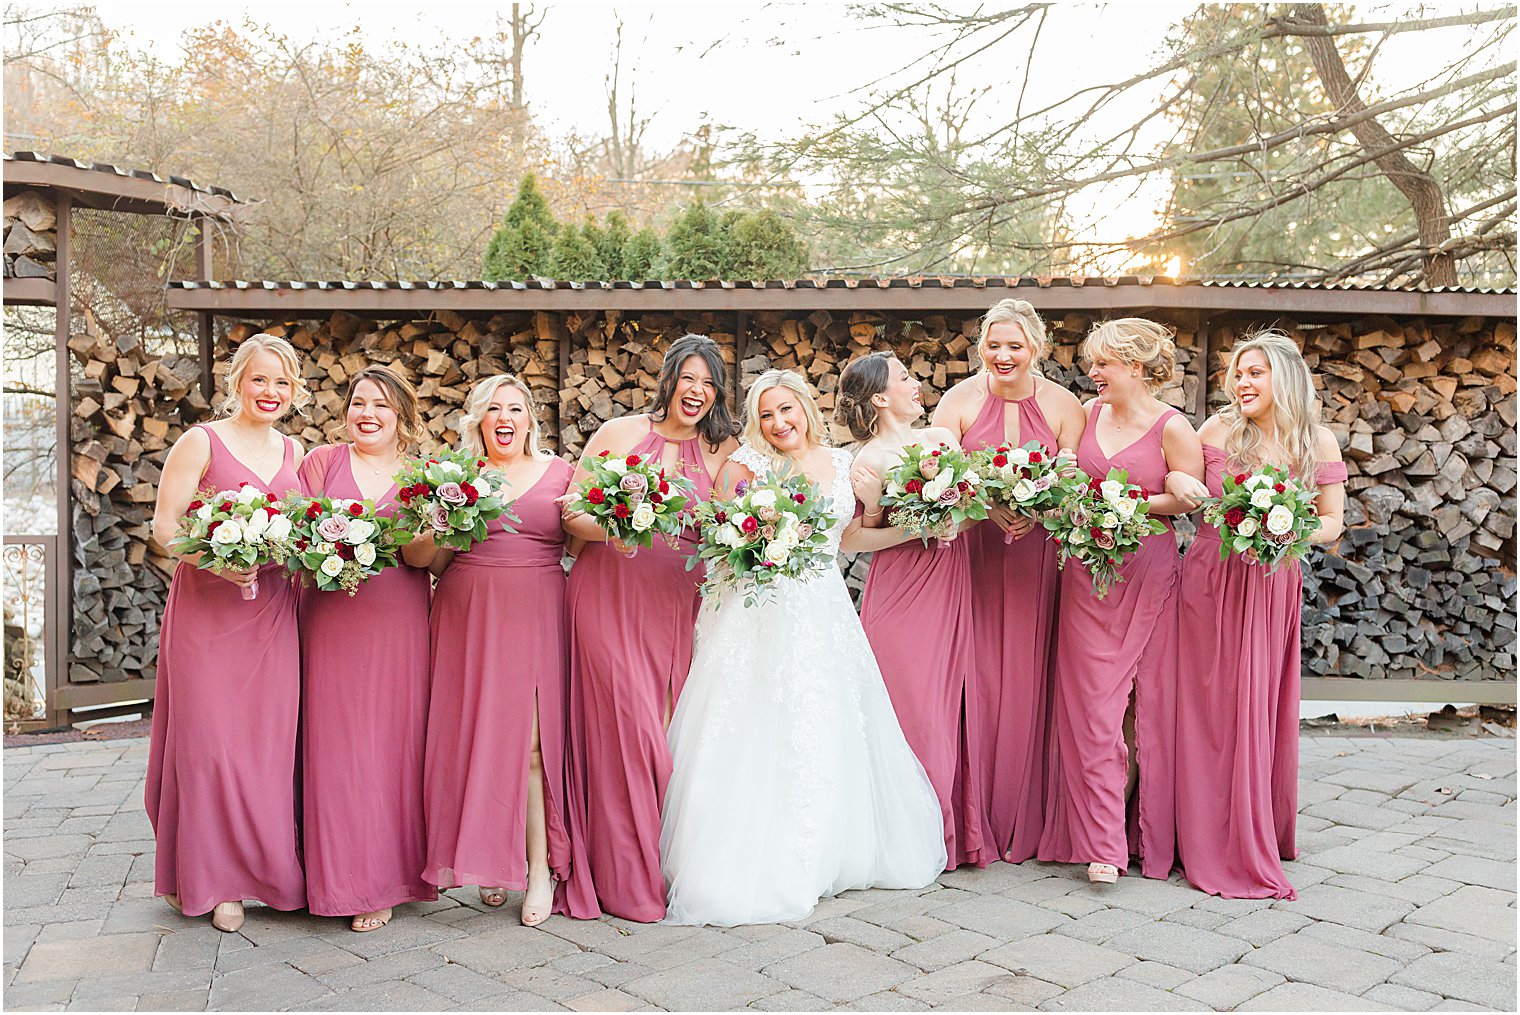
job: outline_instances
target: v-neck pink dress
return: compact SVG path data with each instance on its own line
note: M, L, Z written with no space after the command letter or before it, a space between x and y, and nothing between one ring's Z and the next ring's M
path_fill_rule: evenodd
M1270 572L1233 554L1221 561L1219 530L1202 521L1184 560L1178 613L1176 770L1178 851L1187 880L1203 891L1229 898L1297 898L1280 862L1295 857L1299 731L1302 571L1297 561ZM1206 483L1211 496L1221 497L1225 452L1205 444ZM1321 464L1315 481L1320 487L1346 481L1347 469L1342 461Z
M281 563L261 569L257 597L246 601L238 587L209 571L181 561L173 574L162 623L145 804L155 835L155 894L178 894L186 916L204 915L221 902L255 900L279 910L298 910L306 905L304 877L299 857L295 784L300 697L300 654L294 586ZM236 458L210 426L201 425L210 442L210 459L199 489L217 491L248 485L279 497L299 489L293 440L286 436L283 463L268 483Z
M968 543L977 666L968 697L982 803L983 838L1008 862L1021 862L1035 856L1043 825L1049 709L1049 675L1060 581L1055 547L1040 526L1011 543L993 522L978 523L961 537ZM1018 415L1017 447L1036 439L1052 454L1059 450L1057 436L1045 417L1034 394L1022 399L1005 399L991 392L990 384L980 414L962 436L962 446L970 451L1001 445L1006 439L1006 417L1011 410Z
M1145 877L1167 878L1173 863L1175 848L1171 746L1175 729L1173 655L1176 632L1176 592L1182 564L1170 523L1164 531L1150 536L1120 567L1121 578L1101 601L1091 591L1090 572L1074 561L1063 569L1052 702L1050 768L1046 820L1037 856L1044 861L1114 864L1123 873L1132 854L1140 856ZM1096 434L1104 404L1095 402L1078 449L1078 464L1091 477L1103 479L1111 467L1128 470L1129 481L1155 493L1163 490L1167 470L1161 432L1176 410L1167 410L1145 434L1111 457L1102 451ZM1139 780L1127 811L1125 796L1128 754L1122 724L1133 693Z
M589 886L575 879L580 862L572 842L573 815L568 810L565 777L567 650L563 529L556 499L564 493L574 469L556 456L540 479L514 499L515 533L493 522L488 539L454 555L437 584L431 614L433 659L425 770L427 853L423 879L442 888L468 884L524 891L527 882L526 827L533 717L538 716L549 865L556 879L555 911L582 918L598 916Z
M354 595L303 588L299 593L303 680L302 729L303 841L309 911L321 916L350 916L437 897L436 889L421 878L426 846L422 800L423 750L428 708L430 580L426 571L402 563L367 580ZM348 443L314 448L301 463L300 476L306 495L364 500L354 472ZM376 502L379 514L393 516L398 505L394 483Z
M660 861L661 809L672 766L665 730L667 703L673 708L690 667L702 569L686 570L686 555L694 551L694 535L687 534L675 550L659 538L629 559L605 542L586 543L570 573L567 597L570 625L571 798L583 820L591 876L602 910L630 920L654 923L665 916L666 896ZM660 459L667 443L679 445L679 472L694 483L698 499L709 499L712 489L698 437L676 443L651 428L647 436L627 453Z

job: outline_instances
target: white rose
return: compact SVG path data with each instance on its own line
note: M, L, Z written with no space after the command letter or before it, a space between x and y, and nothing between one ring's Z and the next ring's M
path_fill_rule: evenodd
M1122 519L1129 520L1134 516L1138 507L1138 501L1126 498L1115 504L1115 510Z
M456 481L462 478L463 474L462 468L457 464L451 461L442 461L433 465L433 470L440 479L452 479Z
M309 551L324 555L330 555L334 553L334 544L319 540L312 543L309 547Z
M1244 485L1248 489L1254 490L1264 486L1268 486L1272 484L1273 480L1265 474L1257 473L1248 477Z
M1260 487L1251 495L1250 502L1253 507L1263 510L1270 508L1273 503L1273 493L1270 488Z
M209 520L212 516L215 510L214 505L208 503L201 506L195 513L197 518L202 521Z
M636 532L644 532L654 523L656 516L653 505L646 501L637 506L632 514L631 525Z
M614 458L610 458L604 461L604 468L613 473L620 476L627 472L628 467L625 459Z
M1255 536L1258 530L1258 522L1253 518L1247 516L1236 529L1236 534L1240 536L1249 538Z
M241 542L243 538L243 530L236 520L226 520L210 535L212 544L229 545Z
M790 555L791 547L778 540L767 544L765 550L764 559L773 564L779 566L784 564Z
M1292 510L1285 505L1277 505L1270 510L1266 519L1266 528L1274 535L1283 535L1293 529L1294 517Z
M744 541L742 535L736 526L730 523L724 523L717 530L714 537L716 543L732 548L736 548L742 545Z
M244 536L249 541L262 541L269 523L268 515L262 511L257 511L244 522Z
M372 544L365 544L355 548L355 561L364 567L368 567L373 564L376 558L376 550Z
M962 479L970 485L975 486L980 483L981 478L975 470L968 470Z
M776 503L776 495L775 491L768 489L763 489L753 493L750 498L750 503L752 508L774 507Z
M324 558L319 566L320 571L325 575L329 577L335 577L342 571L344 563L342 559L335 555Z
M1032 499L1038 492L1031 481L1024 479L1020 479L1012 486L1011 493L1014 499L1021 503L1027 502Z
M1111 504L1116 503L1123 498L1124 484L1116 480L1105 480L1100 485L1101 494L1104 500Z
M1100 520L1100 527L1108 529L1118 528L1119 520L1117 516L1114 512L1110 511L1103 514Z
M1081 528L1074 528L1071 532L1068 538L1068 543L1080 545L1088 541L1088 537L1087 532Z
M289 537L292 527L290 519L283 515L278 515L269 521L266 537L271 540L280 541Z
M265 501L265 495L262 491L252 486L241 487L236 496L236 500L243 505L251 504L257 501Z
M799 541L796 530L790 527L783 527L778 533L772 545L784 545L789 551L797 545Z
M903 486L894 480L887 483L887 492L891 497L900 498L905 494L905 490Z
M948 471L940 474L925 484L920 493L921 498L927 503L935 503L951 483L951 477Z
M373 522L363 519L355 519L349 523L348 530L344 536L344 541L351 545L356 546L366 542L373 536L376 527Z
M470 485L476 492L478 498L483 499L493 495L493 490L487 480L482 476L470 481Z
M1007 456L1010 466L1021 467L1029 465L1029 452L1021 447L1011 449L1007 454Z

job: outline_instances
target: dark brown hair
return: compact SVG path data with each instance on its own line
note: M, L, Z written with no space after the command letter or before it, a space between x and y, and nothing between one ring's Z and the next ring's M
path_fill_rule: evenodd
M718 345L710 337L694 334L687 334L672 343L662 362L654 408L650 415L655 422L664 421L668 416L682 365L693 355L704 359L714 384L715 392L713 405L697 426L700 435L713 451L738 432L730 409L726 370Z
M877 432L879 410L871 400L874 395L884 392L890 381L893 352L877 351L851 361L840 376L834 412L835 422L846 427L856 441L863 442L872 439Z
M397 414L398 451L403 452L419 448L424 437L424 429L417 394L411 383L393 369L383 365L371 365L360 370L351 376L345 403L345 409L351 404L358 384L366 380L373 382L381 388L389 405Z

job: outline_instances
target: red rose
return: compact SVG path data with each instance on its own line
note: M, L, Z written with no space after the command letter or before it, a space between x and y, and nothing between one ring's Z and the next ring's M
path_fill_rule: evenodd
M1247 474L1242 473L1235 476L1234 479L1236 485L1241 485L1245 483L1248 477Z
M904 488L907 493L916 494L921 492L923 485L922 480L915 478L910 480L906 483Z
M404 505L408 504L412 495L410 487L401 487L398 492L398 498L401 502Z
M314 520L320 516L322 512L322 506L318 501L313 501L309 503L304 515L310 520Z
M354 552L353 547L345 543L336 544L336 550L339 557L346 561L354 559Z
M1286 488L1285 484L1280 483L1276 483L1273 487L1274 492L1279 493L1285 492Z
M1097 527L1090 527L1090 534L1093 538L1097 538L1101 534L1103 530Z
M309 544L303 539L298 539L295 544L298 551L303 551L307 549Z
M273 506L267 506L263 509L267 518L271 519L278 515L279 511Z
M1088 489L1093 493L1101 493L1101 482L1095 478L1089 480Z
M1141 499L1148 499L1150 495L1148 489L1142 486L1139 491Z
M957 483L957 490L963 494L970 491L970 484L964 480Z
M1020 476L1025 479L1029 479L1033 476L1031 470L1026 467L1020 467L1019 472Z
M728 518L726 511L722 510L717 510L714 515L715 521L721 524L727 522Z
M216 531L218 527L222 524L222 520L215 520L210 523L207 530L207 535L208 537Z
M238 485L239 489L246 487L250 485L247 481L241 481Z
M939 457L942 453L938 450L930 451L931 457Z
M633 467L639 465L641 461L640 455L634 454L628 456L626 460L628 466Z
M478 459L476 462L476 468L485 468L487 463L483 460Z
M1141 491L1137 489L1132 489L1128 491L1129 499L1138 500L1141 495Z
M610 450L605 450L600 452L598 457L607 458L610 454Z
M614 515L620 519L625 519L631 516L631 511L627 505L619 503L614 507Z
M197 499L192 501L187 508L187 513L196 511L203 507L204 505L203 501Z
M1008 461L1006 455L1002 454L998 454L993 457L992 461L993 465L1000 468L1006 466Z
M1233 529L1238 527L1246 519L1246 512L1242 509L1238 507L1230 508L1226 514L1225 519L1226 524Z
M657 492L653 492L649 495L649 499L652 504L659 504L663 503L664 499L660 493Z
M658 492L661 494L668 494L670 489L668 482L661 481L658 485Z
M365 509L363 503L355 503L349 506L349 513L354 517L361 517L364 513Z
M753 535L758 531L759 527L758 521L752 516L748 516L744 520L740 527L746 535Z
M806 503L806 495L801 493L795 493L793 497L794 502L801 505Z
M1043 456L1038 452L1031 452L1029 456L1029 462L1032 464L1037 464L1043 462Z
M268 503L273 504L277 502L277 497L272 493L266 494L266 499Z
M429 492L429 486L424 482L419 482L413 486L412 491L414 496L426 496Z
M598 505L605 502L606 496L603 490L598 487L592 487L587 494L587 500L592 504Z
M218 510L224 512L229 512L233 510L233 503L229 501L225 501L219 506Z
M479 495L477 490L470 483L462 483L461 488L466 498L466 505L473 505L478 501Z

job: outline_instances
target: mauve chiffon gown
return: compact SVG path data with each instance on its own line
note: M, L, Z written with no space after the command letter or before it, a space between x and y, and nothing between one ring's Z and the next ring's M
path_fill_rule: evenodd
M155 834L155 894L178 894L186 916L204 915L221 902L255 900L279 910L298 910L306 905L305 881L298 853L295 771L300 700L300 656L295 589L281 563L261 569L256 599L244 600L240 588L210 572L181 561L172 578L162 624L145 803ZM292 439L286 438L282 465L267 483L235 457L211 428L205 425L211 455L199 488L218 491L246 484L280 497L299 488Z
M430 581L426 570L399 564L365 581L352 597L343 592L301 588L299 602L303 692L302 713L303 838L309 911L321 916L351 916L438 897L435 889L421 878L426 847L422 803L423 751L428 709ZM313 448L300 468L301 487L310 496L364 499L353 472L348 443ZM394 483L376 502L379 514L393 516L397 506Z
M1295 857L1299 731L1302 574L1299 562L1285 564L1272 573L1233 554L1221 561L1218 529L1200 521L1198 534L1184 558L1178 608L1176 790L1178 850L1185 875L1199 890L1228 898L1297 898L1280 862ZM1204 445L1206 480L1211 496L1222 496L1224 450ZM1347 480L1346 464L1332 461L1319 466L1316 484L1329 485Z
M1173 676L1177 588L1182 564L1169 520L1165 532L1148 536L1119 569L1124 582L1116 582L1102 601L1093 594L1089 571L1077 562L1068 562L1062 574L1053 688L1048 790L1045 824L1037 856L1044 861L1112 864L1124 873L1131 855L1139 855L1144 876L1168 878L1175 854L1172 753L1175 725ZM1146 433L1110 458L1100 449L1095 432L1104 404L1095 402L1078 449L1078 463L1088 475L1102 480L1111 468L1127 469L1130 481L1154 493L1162 492L1167 471L1161 433L1176 410L1167 410ZM1125 793L1128 753L1123 734L1123 721L1132 692L1134 696L1138 782L1127 812Z
M1042 832L1045 795L1050 666L1060 580L1055 546L1040 526L1010 543L991 521L976 525L961 537L968 542L977 670L971 682L970 707L980 791L984 842L1009 862L1021 862L1035 856ZM1019 417L1015 447L1037 439L1052 453L1059 450L1057 438L1033 395L1023 399L1004 399L989 390L981 411L961 439L968 451L1001 445L1007 438L1006 417L1014 409Z
M935 539L926 547L919 539L873 552L861 602L860 621L869 641L903 734L928 776L938 798L944 826L947 870L966 863L985 867L999 856L982 841L981 797L968 725L967 692L975 669L970 572L966 533L942 546Z
M538 713L549 865L556 879L554 911L580 917L597 915L589 887L576 879L578 867L565 786L567 648L563 557L565 541L557 498L563 494L574 469L562 459L554 458L541 478L513 501L515 534L493 521L488 539L454 555L436 586L431 612L432 674L424 778L427 848L423 879L441 888L470 884L521 891L527 887L526 826L532 723L535 706Z
M666 891L660 863L661 809L672 766L664 724L690 668L702 570L686 571L685 554L693 552L692 535L684 535L677 550L658 538L630 559L605 542L587 542L570 572L567 598L570 621L571 800L583 819L592 881L602 910L633 921L656 922L666 915ZM694 482L699 500L709 498L712 488L698 438L678 442L680 473ZM660 460L667 439L652 429L629 453Z

